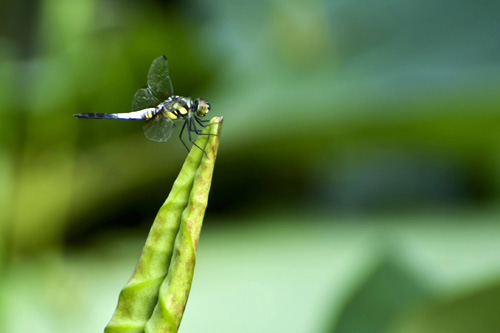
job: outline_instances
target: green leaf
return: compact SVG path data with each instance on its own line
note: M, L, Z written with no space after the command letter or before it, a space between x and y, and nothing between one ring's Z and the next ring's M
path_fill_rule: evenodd
M116 310L105 329L105 333L126 332L144 332L144 327L147 321L151 316L158 299L158 293L162 284L162 295L171 293L186 293L182 309L183 311L189 290L181 289L179 285L186 287L191 285L192 272L194 268L194 251L198 241L209 192L222 122L222 117L212 118L212 125L205 128L204 133L211 133L217 135L200 135L195 143L206 150L207 156L198 148L191 149L167 199L159 211L152 226L133 276L121 292ZM183 262L186 255L190 258L189 263L191 272L186 275L178 275L179 263ZM170 324L176 327L180 324L182 313L178 307L169 309L176 320ZM167 280L176 287L166 290L164 281L168 271ZM160 320L154 322L163 325ZM165 296L160 296L161 303ZM186 235L188 228L190 233ZM189 243L186 243L185 235Z

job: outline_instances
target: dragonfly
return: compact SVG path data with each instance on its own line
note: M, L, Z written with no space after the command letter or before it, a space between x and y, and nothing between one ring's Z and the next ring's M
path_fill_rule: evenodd
M189 152L189 149L182 137L184 130L187 129L189 141L201 150L206 154L206 152L193 141L192 133L199 135L211 135L203 133L197 126L205 127L209 125L209 120L200 119L207 115L211 107L209 102L202 98L198 98L193 101L191 97L183 97L174 95L172 83L169 74L169 69L167 57L163 55L154 60L149 70L147 78L147 86L138 90L135 94L132 105L132 112L124 113L79 113L74 115L75 118L95 119L145 120L143 128L146 138L155 142L167 142L174 131L175 125L175 121L181 121L183 122L179 137L181 141Z

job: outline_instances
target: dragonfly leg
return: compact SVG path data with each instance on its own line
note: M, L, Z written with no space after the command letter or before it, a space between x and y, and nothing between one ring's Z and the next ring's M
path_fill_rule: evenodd
M193 122L194 131L198 134L196 135L212 135L216 136L216 134L208 133L202 133L201 130L198 130L195 125L197 125ZM203 121L196 117L194 117L194 118L199 125L205 128L206 127L214 124L216 123L209 124L207 125L199 122Z
M207 123L213 121L209 119L201 119L197 118L195 119L199 120L199 122L203 123ZM216 121L212 123L204 126L204 127L207 126L211 126L211 125L219 123L219 121Z
M192 140L191 133L192 131L198 134L197 131L196 126L195 128L194 124L190 118L189 118L185 121L188 122L189 122L188 126L188 131L189 141L195 146L201 150L206 156L208 159L208 156L205 150L204 150L200 147ZM194 126L194 130L193 128Z
M204 124L203 120L200 119L196 117L194 117L194 118L199 125L205 128L206 127L212 125L210 124Z
M219 122L215 122L210 124L204 124L211 121L212 120L204 120L197 118L199 117L194 117L196 121L197 121L200 126L205 127L210 126Z
M179 137L181 141L188 151L189 153L189 149L185 142L183 141L182 136L184 130L186 126L187 120L185 120L183 124L180 132Z
M203 132L196 127L196 123L191 119L190 126L191 124L191 131L195 132L198 135L208 135L205 133L201 133ZM193 119L197 119L196 117Z

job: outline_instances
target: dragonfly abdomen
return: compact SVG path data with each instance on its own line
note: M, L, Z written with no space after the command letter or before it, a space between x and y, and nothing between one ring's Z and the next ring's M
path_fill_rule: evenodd
M73 116L77 118L96 119L118 119L118 115L117 114L99 113L78 113L80 114L76 114Z
M82 113L76 114L73 116L77 118L96 119L113 119L136 120L144 120L151 119L157 112L157 108L150 108L142 110L133 112L125 113Z

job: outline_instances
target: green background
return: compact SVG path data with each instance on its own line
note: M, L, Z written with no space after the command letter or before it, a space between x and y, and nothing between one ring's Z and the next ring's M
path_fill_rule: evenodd
M198 260L191 294L181 326L181 332L307 332L366 333L500 332L500 281L500 83L499 2L491 1L440 0L379 1L259 0L229 1L4 0L0 5L0 230L0 332L101 332L112 315L120 291L132 273L154 216L166 197L187 153L175 134L169 142L161 145L144 139L140 122L79 120L71 115L82 112L129 112L135 90L145 85L150 63L161 54L168 56L175 94L205 98L213 104L210 116L224 116L224 124L209 204L198 250Z

